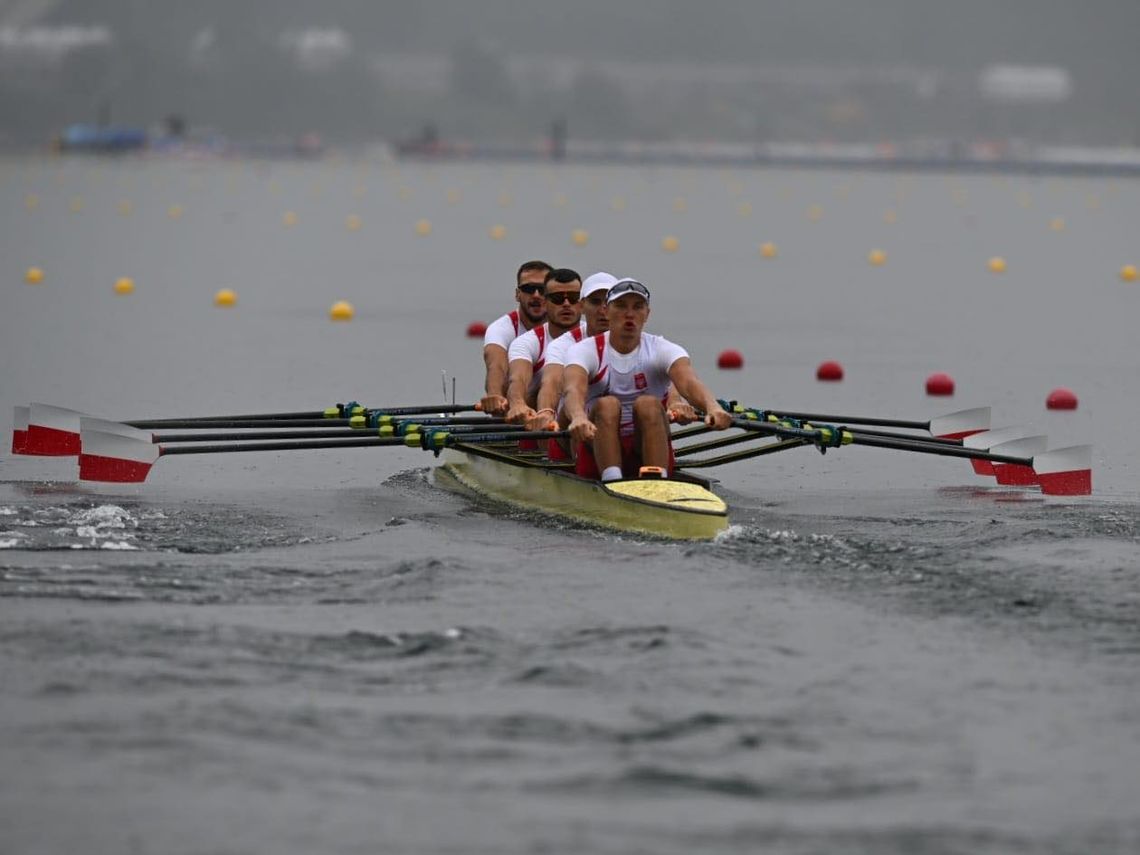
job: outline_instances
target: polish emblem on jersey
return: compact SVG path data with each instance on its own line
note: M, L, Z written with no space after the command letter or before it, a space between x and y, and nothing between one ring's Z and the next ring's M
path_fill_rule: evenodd
M646 376L644 373L637 373L634 378L635 386L637 390L643 390L647 388L648 384Z

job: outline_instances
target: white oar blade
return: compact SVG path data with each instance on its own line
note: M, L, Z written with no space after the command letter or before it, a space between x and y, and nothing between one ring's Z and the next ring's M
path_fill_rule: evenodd
M1090 495L1092 491L1091 466L1092 446L1082 445L1066 447L1039 454L1033 458L1033 467L1038 477L1043 493L1055 495Z
M1046 435L1036 435L1011 440L992 446L988 449L991 453L1015 457L1031 458L1047 449L1048 439ZM993 467L997 483L1006 486L1031 486L1039 483L1033 467L1026 465L993 462Z
M109 420L87 416L83 416L80 420L81 442L82 446L82 435L93 431L96 432L114 434L128 437L145 442L153 442L153 434L148 431L138 429L126 424Z
M1031 429L1023 426L1014 426L992 430L979 432L963 438L963 447L972 449L987 450L999 444L1031 435ZM988 460L971 459L971 463L976 474L986 476L995 476L993 464Z
M80 453L80 419L84 414L77 411L45 404L32 403L29 408L28 428L22 453L41 456L72 456Z
M82 434L82 448L79 456L80 480L121 483L144 481L151 468L161 453L160 447L150 441L117 433L111 433L95 430L85 430Z
M29 414L30 407L25 406L15 406L13 414L13 424L11 450L11 454L25 454L25 450L28 426Z
M959 411L935 418L930 421L929 432L935 437L947 439L961 439L967 436L988 430L991 423L991 410L989 406Z

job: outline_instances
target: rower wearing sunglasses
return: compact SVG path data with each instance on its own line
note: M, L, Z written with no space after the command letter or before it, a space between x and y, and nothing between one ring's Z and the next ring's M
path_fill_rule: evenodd
M515 296L517 308L502 316L488 326L484 338L483 356L486 368L485 393L481 401L481 408L486 414L502 416L508 411L508 400L506 396L508 381L508 353L510 345L516 338L544 321L546 317L546 302L544 294L544 278L552 269L551 265L539 260L524 262L517 270Z
M576 473L605 481L637 476L643 471L671 474L673 458L665 403L671 381L687 402L706 413L705 422L715 430L730 428L733 418L721 407L712 393L696 374L685 349L663 337L643 332L650 313L650 294L645 285L634 279L621 279L607 293L608 332L588 338L570 348L564 371L564 409L576 448Z
M581 322L582 310L581 294L583 286L580 276L575 270L560 268L547 272L544 284L544 297L547 304L547 321L522 334L512 342L509 349L508 422L519 424L538 419L534 408L537 396L545 375L548 353L555 343L566 340L571 343L582 340L586 326ZM553 408L548 407L542 426L546 427L554 418Z

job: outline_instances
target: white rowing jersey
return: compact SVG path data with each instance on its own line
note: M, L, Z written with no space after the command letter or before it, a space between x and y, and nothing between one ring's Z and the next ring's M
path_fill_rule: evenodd
M499 318L488 326L484 338L484 346L493 344L501 347L505 350L509 350L511 343L521 334L527 331L523 324L518 310L513 310Z
M596 400L607 395L617 397L621 404L621 434L632 434L634 428L632 412L633 402L642 395L651 395L665 403L670 385L669 370L678 359L688 357L688 353L680 346L658 335L642 333L638 348L627 354L619 353L610 346L610 332L585 339L572 346L567 353L565 364L581 366L587 372L588 386L586 405L588 413Z
M571 345L581 340L585 332L585 323L583 320L578 327L572 328L564 334L551 338L549 321L518 336L510 345L508 352L508 362L524 359L532 363L533 371L531 381L526 394L529 400L536 396L540 387L543 369L548 362L551 350L557 343L566 342Z

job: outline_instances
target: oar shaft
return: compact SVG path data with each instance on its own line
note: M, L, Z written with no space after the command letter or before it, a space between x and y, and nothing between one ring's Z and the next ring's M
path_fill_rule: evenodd
M173 443L182 443L268 441L271 436L274 441L287 441L317 439L377 437L374 430L366 432L348 428L334 429L324 430L298 430L273 433L264 430L211 433L167 434L155 435L153 441L160 444Z
M349 427L351 420L342 418L318 418L314 419L248 420L193 420L180 422L166 421L150 421L126 422L129 426L141 429L180 429L203 430L228 429L256 429L265 430L285 428L316 428Z
M984 450L944 445L921 439L905 440L891 439L855 434L852 444L954 457L985 460L996 463L1011 464L1032 467L1033 463L1032 458L1017 457L1008 455L994 454Z
M335 423L345 419L327 418L323 409L313 411L284 412L174 418L129 420L124 423L141 428L179 428L207 422L218 423L226 428L240 426L232 423L261 422L294 422L300 420L319 420L324 423ZM439 404L441 405L426 405L365 408L370 412L388 416L437 415L476 411L476 405Z
M869 425L902 429L929 430L930 421L923 422L910 420L875 418L875 417L845 416L796 412L780 410L767 410L769 414L779 417L790 418L802 421L816 421L836 424L859 425Z
M199 445L160 446L161 456L179 454L205 454L239 452L337 449L359 447L398 446L406 445L405 437L386 437L363 436L355 438L323 440L302 440Z

